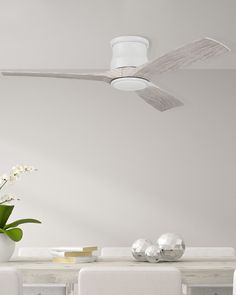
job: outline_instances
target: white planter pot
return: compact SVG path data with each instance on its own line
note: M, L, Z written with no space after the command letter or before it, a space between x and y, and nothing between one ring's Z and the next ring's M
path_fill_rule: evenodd
M11 257L15 249L15 242L10 239L9 237L4 234L0 233L0 262L8 262Z

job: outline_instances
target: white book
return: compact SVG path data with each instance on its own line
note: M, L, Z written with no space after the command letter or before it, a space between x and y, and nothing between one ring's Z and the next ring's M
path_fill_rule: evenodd
M98 249L97 246L82 246L80 247L58 247L52 248L49 250L56 252L85 252L96 251Z

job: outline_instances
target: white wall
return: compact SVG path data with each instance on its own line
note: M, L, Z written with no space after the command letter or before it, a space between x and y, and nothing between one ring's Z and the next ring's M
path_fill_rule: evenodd
M1 173L16 163L33 164L39 168L39 172L24 178L9 190L17 193L22 199L15 210L14 217L36 217L42 220L43 225L25 225L25 237L19 245L73 245L89 243L102 245L130 245L137 237L148 237L154 240L162 233L170 231L182 234L188 245L229 245L236 246L236 239L234 226L236 199L235 179L236 161L235 71L231 70L186 70L164 76L160 82L161 86L167 88L185 102L185 106L176 110L160 113L142 101L133 94L125 94L102 84L89 82L41 79L11 78L0 79L1 114L0 118L1 130L0 152L1 156Z
M0 68L105 68L109 66L111 53L109 42L111 38L124 34L135 34L149 37L151 44L150 57L154 57L171 49L201 37L208 36L224 42L234 50L227 56L196 65L202 68L217 68L222 70L185 70L163 76L160 81L154 81L184 101L185 107L164 113L158 112L131 93L119 92L102 83L81 81L20 78L0 78L0 174L18 163L33 164L39 168L38 172L23 179L8 190L17 193L21 200L14 212L14 218L33 217L42 219L43 225L24 225L25 235L19 246L30 245L35 246L92 244L105 245L129 245L138 237L148 237L154 240L162 233L172 231L182 234L188 245L209 245L236 246L236 238L234 226L236 199L235 177L236 163L236 123L235 108L236 78L235 1L231 0L224 2L212 0L201 2L185 0L178 3L174 0L122 0L118 1L66 0L9 0L0 2Z

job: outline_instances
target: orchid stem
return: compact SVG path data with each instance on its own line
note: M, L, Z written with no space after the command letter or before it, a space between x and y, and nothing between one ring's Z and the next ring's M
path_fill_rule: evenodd
M14 200L14 198L10 198L12 199L5 200L1 202L0 203L1 206L2 204L10 202Z
M3 184L0 186L0 191L2 189L7 182L9 180L5 180Z

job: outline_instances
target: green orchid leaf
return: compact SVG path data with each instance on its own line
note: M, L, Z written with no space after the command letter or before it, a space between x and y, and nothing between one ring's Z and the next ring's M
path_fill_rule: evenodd
M6 231L5 230L0 228L0 233L6 234Z
M14 206L12 205L0 205L0 228L4 228L4 227L6 224L11 214L13 209L14 209Z
M9 238L16 242L20 241L22 239L23 233L22 229L18 228L14 228L12 229L6 230L6 232Z
M40 224L41 222L39 220L33 219L27 218L29 219L20 219L13 222L4 226L4 228L5 230L10 228L14 228L21 224L30 223L36 223Z
M0 228L0 233L4 233L5 234L12 240L16 242L20 241L22 239L23 233L22 229L18 228L15 228L7 230L1 229Z

